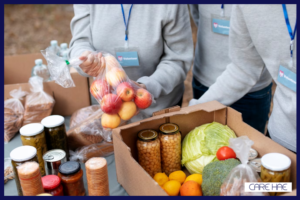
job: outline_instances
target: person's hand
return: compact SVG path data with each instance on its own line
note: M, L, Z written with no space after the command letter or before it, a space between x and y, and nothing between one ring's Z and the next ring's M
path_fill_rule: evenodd
M98 53L96 54L89 51L86 51L78 58L83 61L83 63L79 65L83 72L93 77L97 77L100 73L105 67L105 61L103 55L102 57L102 53Z
M191 99L188 106L192 106L198 104L199 104L198 100L196 99Z
M145 85L143 84L141 84L131 80L133 83L139 87L144 88L142 89L147 89Z

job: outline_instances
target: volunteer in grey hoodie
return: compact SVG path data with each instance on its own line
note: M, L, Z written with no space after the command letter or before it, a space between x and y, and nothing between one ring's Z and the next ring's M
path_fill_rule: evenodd
M70 43L70 57L79 56L84 61L77 70L82 76L97 76L101 65L101 55L94 56L89 52L98 51L104 51L113 55L128 56L126 53L126 45L130 51L136 52L133 56L138 56L138 63L127 63L128 66L122 64L125 71L131 80L136 81L140 86L145 88L153 95L156 100L149 108L143 111L147 117L151 116L154 111L181 104L184 88L184 81L192 63L193 55L193 43L188 9L187 5L128 5L113 4L109 5L74 5L74 11L75 15L71 22L72 39Z
M296 5L292 4L284 5L279 4L273 5L262 5L234 5L232 9L230 25L229 42L229 53L231 62L226 69L204 95L198 100L194 99L190 101L190 105L216 100L226 105L231 105L250 91L259 80L265 68L268 70L277 85L275 92L273 101L274 105L268 124L268 131L271 137L274 141L291 150L296 152L296 54L296 37L295 33L296 15Z
M193 94L195 99L199 99L208 89L212 85L216 82L217 78L225 71L227 65L231 62L228 54L230 19L232 5L228 4L190 4L190 9L193 19L197 27L197 40L195 54L195 58L193 70L193 80L192 84L193 88ZM243 121L263 133L265 132L266 122L267 122L270 109L272 94L272 78L265 67L257 83L243 96L232 104L230 106L238 111L242 113Z

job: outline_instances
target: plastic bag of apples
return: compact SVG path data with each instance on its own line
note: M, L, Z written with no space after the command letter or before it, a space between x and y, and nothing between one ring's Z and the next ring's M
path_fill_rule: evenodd
M146 109L152 104L153 100L153 96L147 90L140 87L130 80L121 66L114 56L107 53L103 53L105 63L99 75L95 79L90 88L90 91L94 98L99 102L101 109L104 113L101 119L101 123L104 128L112 129L118 127L122 121L127 121L129 120L138 113L140 109Z

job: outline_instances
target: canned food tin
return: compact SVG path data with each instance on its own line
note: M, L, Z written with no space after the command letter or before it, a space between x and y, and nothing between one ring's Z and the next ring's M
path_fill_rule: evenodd
M66 156L66 152L60 149L54 149L49 151L44 154L43 159L45 164L46 172L47 175L58 175L59 166L65 162L67 161Z
M250 160L249 163L255 170L256 172L260 173L261 171L261 158L257 158L257 159Z
M247 159L251 160L255 159L258 155L257 151L251 148L250 147L249 158Z

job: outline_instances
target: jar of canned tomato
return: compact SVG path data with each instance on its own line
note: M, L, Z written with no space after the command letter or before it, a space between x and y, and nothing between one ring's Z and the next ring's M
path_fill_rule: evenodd
M64 196L62 184L61 186L61 180L58 176L54 175L48 175L43 177L42 176L42 181L43 187L46 193L48 193L52 195L53 196Z

